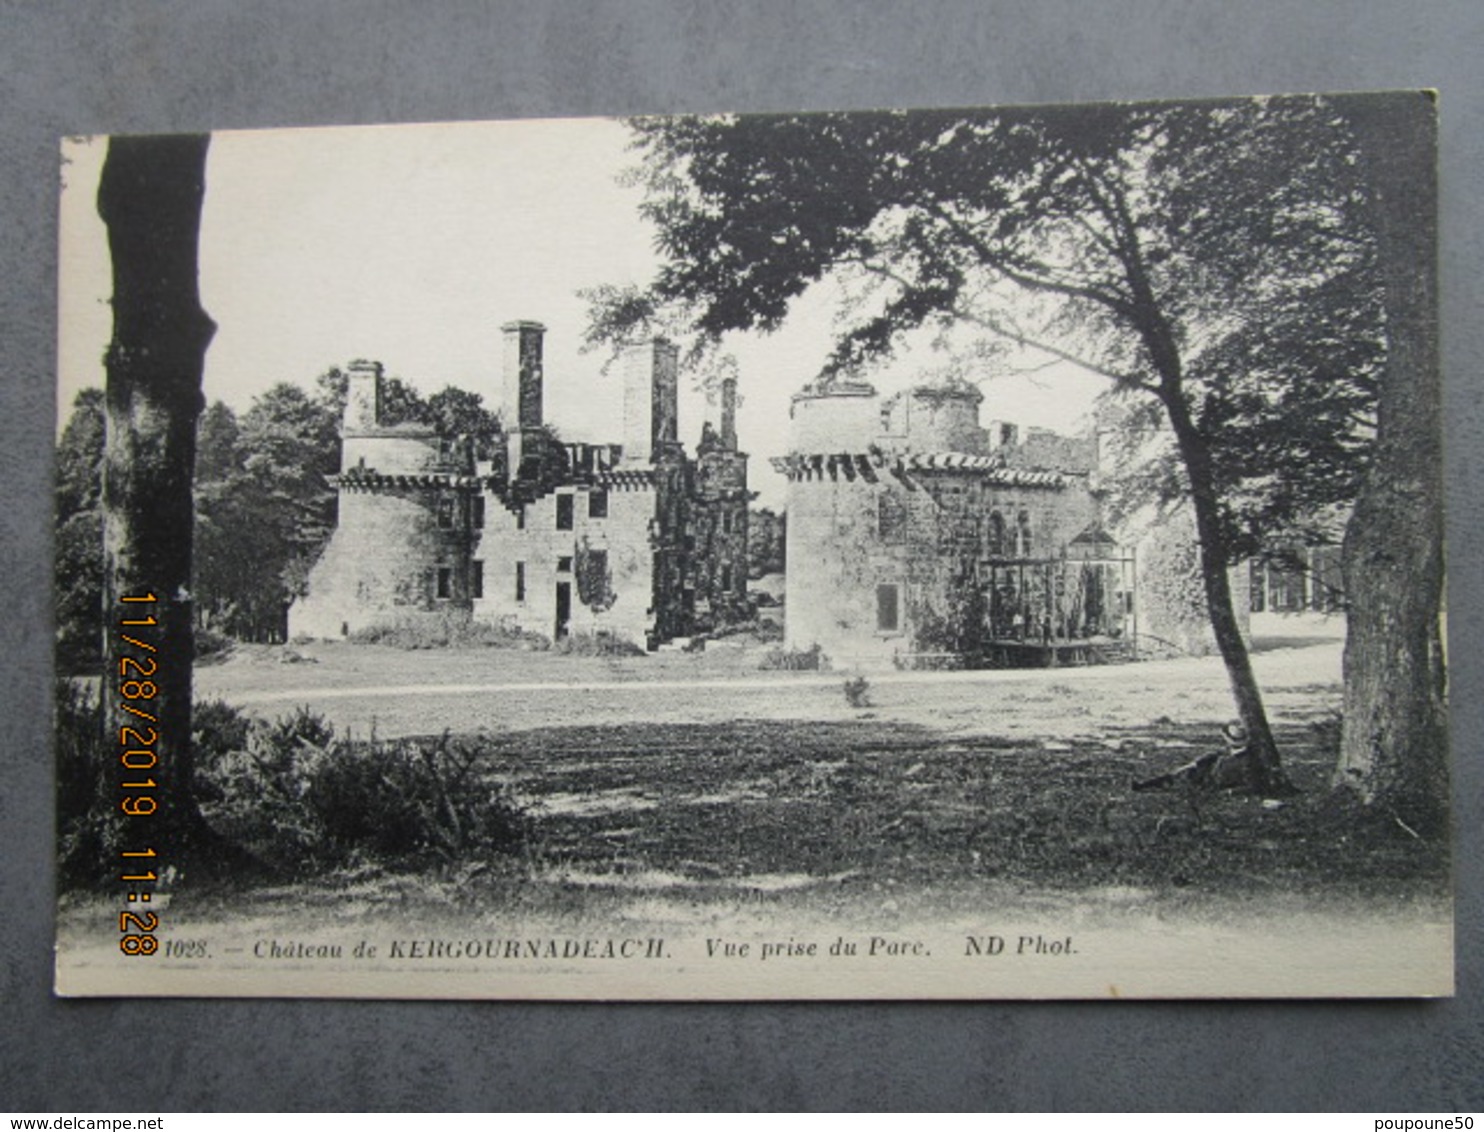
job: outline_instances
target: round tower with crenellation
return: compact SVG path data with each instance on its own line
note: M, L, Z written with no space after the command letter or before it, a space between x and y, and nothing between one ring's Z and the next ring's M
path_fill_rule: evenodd
M471 608L469 565L471 514L477 489L471 453L466 444L440 436L434 428L416 423L383 424L381 406L381 365L359 360L351 364L342 433L342 464L338 478L338 520L335 532L309 576L307 590L290 608L289 625L292 637L337 638L376 625L465 613Z

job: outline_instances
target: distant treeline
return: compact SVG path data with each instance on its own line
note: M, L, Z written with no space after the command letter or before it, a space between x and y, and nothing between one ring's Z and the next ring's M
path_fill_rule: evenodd
M264 643L284 640L287 609L335 526L337 500L329 480L340 468L340 430L348 380L340 369L330 369L315 381L313 391L283 382L260 394L241 417L220 400L209 405L200 418L194 483L195 511L193 594L197 633L207 645L223 637ZM87 388L78 395L57 450L55 603L59 668L63 671L85 670L96 665L100 655L103 561L100 501L104 429L103 390ZM486 448L501 426L477 394L450 387L425 399L399 378L388 378L382 386L382 421L390 423L417 421L434 425L450 435L470 435Z

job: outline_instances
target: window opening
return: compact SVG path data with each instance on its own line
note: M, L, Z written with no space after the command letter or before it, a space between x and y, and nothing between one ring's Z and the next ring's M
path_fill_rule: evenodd
M877 630L881 632L897 632L900 626L899 605L899 590L897 584L883 584L876 587L877 603Z
M1021 557L1029 557L1032 552L1032 538L1031 519L1028 511L1022 510L1017 517L1017 554Z

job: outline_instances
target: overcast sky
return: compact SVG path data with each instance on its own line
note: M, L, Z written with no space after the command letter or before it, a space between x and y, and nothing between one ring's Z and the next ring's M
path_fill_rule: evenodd
M490 407L500 408L500 324L531 318L546 324L546 415L569 440L618 441L621 416L619 378L600 376L601 355L578 353L585 308L575 291L602 283L646 282L654 269L653 234L638 217L639 190L621 185L617 174L633 163L625 127L615 120L587 119L291 130L218 132L210 145L201 245L202 303L219 326L206 360L205 394L244 411L255 396L279 380L308 385L325 369L359 357L375 359L426 394L450 384L481 393ZM111 330L106 235L94 204L106 141L100 138L64 143L58 405L65 416L78 389L103 383L102 358ZM782 484L765 459L782 451L790 395L817 373L829 345L833 295L817 291L780 333L726 342L740 363L739 438L753 456L753 484L767 504L782 504ZM984 417L1069 429L1102 384L1077 374L1043 375L1036 379L1000 378L985 386ZM923 347L869 377L887 393L946 361ZM716 410L682 376L681 437L691 446Z

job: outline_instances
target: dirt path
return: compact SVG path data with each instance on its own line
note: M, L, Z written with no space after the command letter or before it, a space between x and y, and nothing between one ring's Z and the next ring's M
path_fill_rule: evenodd
M872 685L1006 685L1129 681L1132 675L1157 682L1162 677L1180 679L1217 664L1212 657L1148 662L1135 667L1119 666L930 672L887 672L870 674ZM382 685L269 690L222 693L241 706L361 697L438 695L447 696L510 693L578 692L632 689L641 681L631 678L619 680L516 680L482 683L426 683L410 682ZM686 678L661 677L655 682L670 690L724 689L737 690L837 687L849 671L837 672ZM1330 667L1332 645L1304 647L1302 658L1284 657L1285 662L1299 659L1309 681L1323 678L1322 671ZM1272 676L1279 663L1265 664L1259 661L1258 667ZM1281 667L1291 670L1294 666L1288 662Z
M440 731L523 730L573 722L645 722L708 723L736 719L836 721L865 718L920 724L941 731L1064 738L1159 720L1218 723L1232 715L1225 671L1217 658L1190 658L1113 666L1023 670L871 673L866 708L853 707L842 693L847 673L763 673L747 655L627 659L619 662L486 651L436 654L340 648L309 654L316 663L286 665L242 660L197 671L197 694L203 699L217 697L268 718L302 705L320 713L340 728L384 737ZM1293 715L1304 722L1333 709L1341 672L1339 642L1306 643L1259 652L1254 663L1275 719Z

